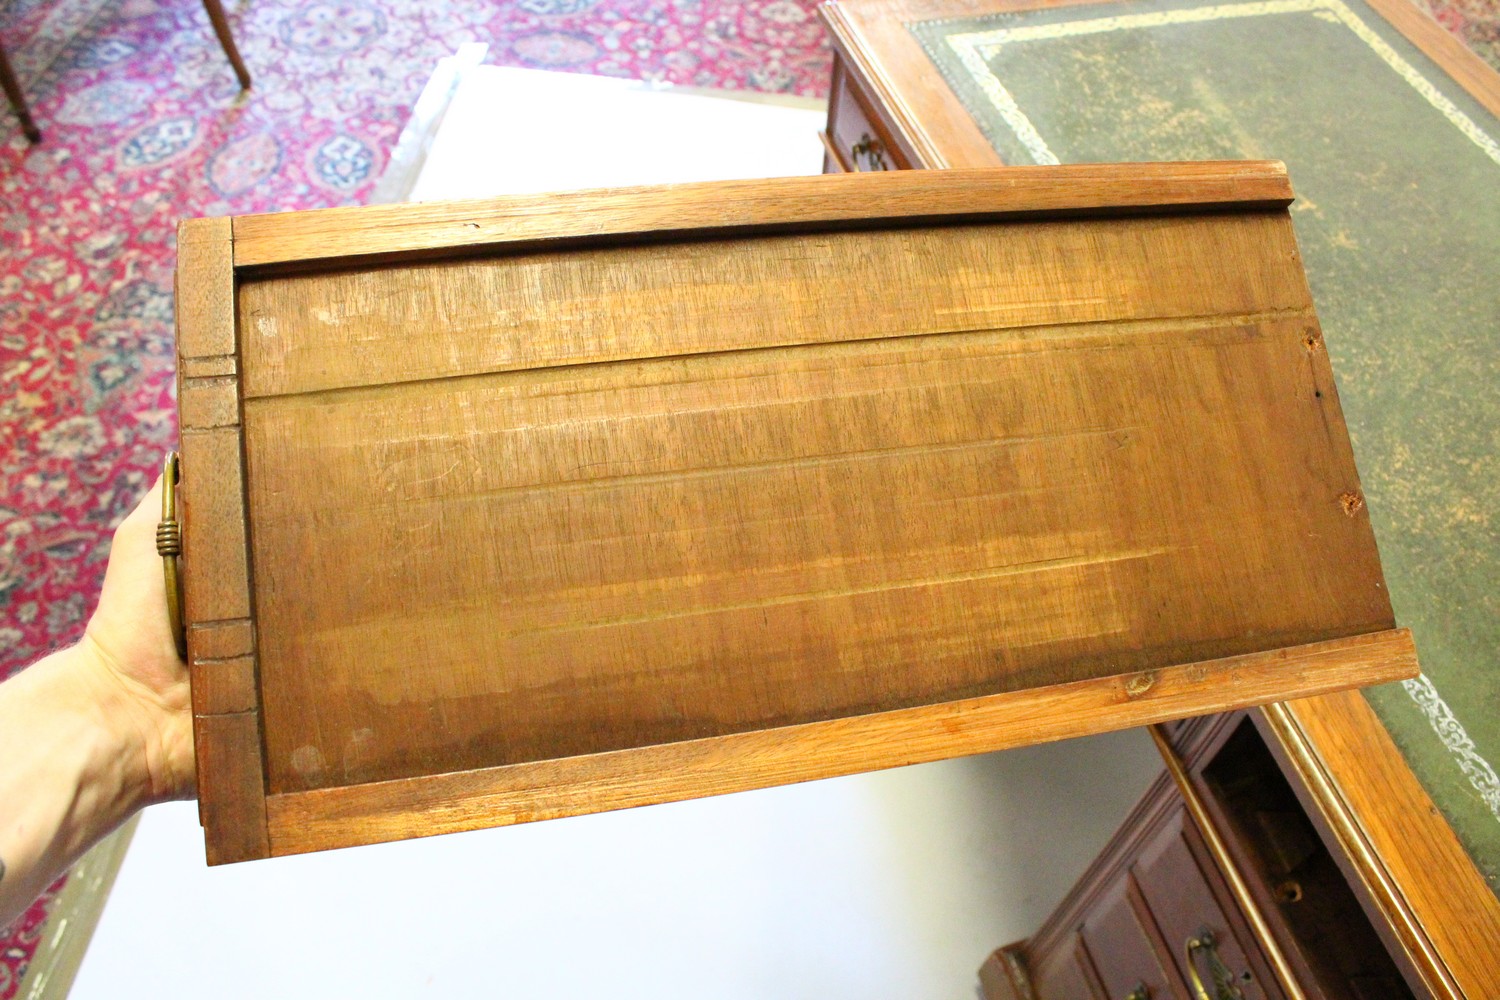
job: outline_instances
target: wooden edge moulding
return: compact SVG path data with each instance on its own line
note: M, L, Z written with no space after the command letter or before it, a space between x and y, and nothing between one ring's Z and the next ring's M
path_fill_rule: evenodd
M1366 700L1353 690L1326 695L1266 705L1250 713L1284 770L1299 779L1292 783L1309 812L1316 814L1342 850L1336 854L1351 881L1364 885L1391 934L1433 996L1454 999L1500 995L1500 967L1494 944L1500 940L1500 902L1406 762Z
M820 176L676 186L666 198L658 186L564 192L541 198L515 198L327 209L233 218L232 257L235 269L309 266L335 259L344 263L507 250L558 242L578 244L685 234L707 236L930 222L1078 215L1110 215L1198 209L1238 210L1287 207L1294 197L1283 165L1274 161L1212 161L1179 163L1088 164L1053 167L1018 166L999 174L989 170L951 171L942 182L916 185L896 176L859 178Z
M1364 569L1350 570L1351 588L1369 591L1368 609L1331 623L1313 623L1283 630L1295 640L1185 637L1167 653L1128 648L1090 655L1086 667L1034 671L1035 679L989 685L947 681L933 668L935 694L902 694L897 681L880 697L831 699L826 711L757 708L770 723L745 722L706 710L697 722L680 706L662 715L673 723L599 717L579 718L578 732L557 735L561 753L528 756L523 748L486 765L485 728L472 720L523 695L541 710L568 701L567 677L599 686L595 698L637 698L629 710L646 716L658 702L672 702L671 673L644 666L620 679L607 672L634 656L655 656L658 649L620 651L602 667L589 667L592 646L571 647L578 661L528 688L496 686L481 663L423 664L425 671L448 670L464 678L455 693L439 696L445 681L434 673L432 702L422 707L423 686L405 675L381 674L365 697L355 644L375 636L445 650L529 649L575 627L592 629L596 647L612 629L652 628L668 617L672 629L701 610L719 621L740 621L745 606L776 608L816 601L884 600L882 587L846 585L832 590L787 582L785 595L754 602L745 597L743 582L723 583L727 598L714 608L655 614L648 594L680 584L676 577L644 578L640 565L598 591L625 608L606 621L578 625L562 612L539 606L526 628L498 637L465 633L471 612L462 587L443 598L413 592L407 603L434 602L421 637L406 636L395 617L382 618L353 593L298 590L298 566L314 577L326 568L329 539L349 527L313 500L287 499L280 474L256 484L284 456L265 452L285 445L288 454L329 457L329 466L308 468L307 477L340 476L338 463L346 460L375 477L357 487L330 478L325 497L343 497L342 517L369 517L374 528L361 549L393 545L392 566L405 565L393 539L469 525L457 548L488 544L472 528L498 516L486 504L525 502L531 492L555 488L552 480L512 484L496 481L461 495L423 499L433 476L414 473L394 444L358 435L380 433L366 420L325 452L314 417L336 427L338 409L349 398L394 407L379 414L407 413L393 427L480 413L530 413L518 428L536 448L539 434L568 423L553 410L557 399L573 399L579 413L602 406L590 387L622 364L636 382L611 388L610 404L640 409L602 412L621 440L634 441L621 426L648 423L644 393L690 392L713 420L729 398L704 388L674 389L683 379L728 377L736 386L771 379L778 395L755 403L766 415L796 403L792 377L809 365L811 384L838 402L843 418L865 430L872 418L854 417L858 394L851 385L829 390L827 379L851 378L799 346L816 342L789 334L786 347L711 349L713 341L688 351L670 371L646 344L632 354L577 361L571 353L561 367L488 361L435 381L424 366L351 357L344 380L321 381L316 371L278 397L272 390L247 391L245 381L264 377L255 366L281 363L285 329L266 317L263 299L241 298L251 283L306 281L321 275L378 285L396 271L469 264L482 267L549 254L535 281L554 281L562 256L654 246L705 247L716 241L772 241L793 235L809 238L792 249L812 254L822 233L957 231L983 225L1043 260L1039 273L1047 275L1047 250L1059 224L1115 226L1114 219L1189 221L1234 216L1268 218L1279 227L1293 195L1284 169L1278 162L1101 165L840 176L603 191L474 202L327 210L279 215L187 220L180 225L176 286L181 440L184 608L193 704L200 809L210 864L214 864L515 823L676 800L891 767L1154 723L1170 719L1375 684L1416 675L1418 667L1411 636L1390 619L1348 444L1293 243L1289 263L1299 307L1228 308L1222 330L1213 317L1184 316L1168 325L1186 338L1205 338L1210 352L1281 336L1298 336L1308 359L1295 361L1318 396L1298 406L1311 406L1340 470L1329 474L1342 488L1303 501L1335 512L1352 533L1349 544ZM876 345L862 350L921 350L931 342L933 355L918 358L935 372L970 372L968 353L998 349L963 325L947 333L904 330L896 320L921 313L920 305L893 302L869 314L895 326L849 331L847 337ZM774 676L777 685L799 676L810 689L842 692L862 676L879 688L883 668L859 676L861 658L883 664L881 649L842 650L825 634L801 639L801 670ZM1098 334L1099 321L1029 321L1023 310L1000 324L1020 346L1048 364L1070 364L1089 355L1079 338ZM706 471L650 472L644 450L630 472L586 486L590 516L619 519L598 496L609 491L691 483L676 517L702 501L690 492ZM371 757L367 728L338 729L333 719L362 719L389 716L432 722L427 744L405 748L388 736ZM628 264L603 278L617 310L651 309ZM907 476L935 454L973 447L961 442L917 449L888 447L863 452L891 456ZM591 540L585 551L562 532L541 542L577 559L620 543L618 527ZM796 691L760 691L751 680L727 680L699 664L702 684L739 684L766 704L796 704ZM1137 346L1156 334L1145 318L1124 323L1100 344ZM848 262L848 286L829 289L830 294L899 297L901 287L862 289L859 261ZM327 714L286 709L287 698L316 696L326 677L328 697L345 700ZM809 549L800 562L756 571L768 576L798 572L810 580L831 557ZM370 510L387 500L382 490L423 514L420 523L392 520ZM938 651L962 644L963 636L952 631L923 639L924 618L897 621ZM1104 613L1076 605L1087 598L1064 588L1052 597L1065 614L1084 620ZM317 636L265 630L265 621L305 620L319 622ZM746 448L770 434L767 415L760 424L742 426L730 444ZM1028 564L1052 573L1093 572L1066 559L1038 557ZM935 579L964 586L995 573L963 566ZM1108 309L1135 294L1127 291L1086 295L1088 309ZM1035 545L1078 533L1042 510L1048 526ZM390 350L404 358L438 327L428 325ZM662 657L696 639L693 632L664 632ZM969 398L937 383L892 388L906 394L956 392L947 402ZM935 543L913 558L959 560L965 553ZM1117 623L1091 626L1088 643L1127 627ZM280 602L298 600L326 600L326 606L288 610ZM435 314L458 329L469 321L456 310ZM979 280L987 289L1006 277L978 267ZM351 547L348 574L356 574L366 557ZM688 417L668 415L652 427L678 428ZM1141 288L1151 286L1150 254L1143 254ZM454 574L463 570L481 556L459 552ZM868 570L883 581L899 570L883 563ZM1274 567L1277 554L1256 550L1246 555ZM557 584L557 607L567 609L572 590ZM467 394L438 403L451 382ZM1129 453L1137 427L1114 443ZM246 351L251 321L263 342ZM485 444L498 465L504 440ZM446 444L456 457L471 445L463 441ZM1098 241L1107 230L1089 230L1084 246ZM812 458L770 464L808 468ZM432 543L453 551L455 538L444 536ZM903 593L934 590L925 583L906 585ZM304 415L277 423L287 406ZM277 657L277 676L268 675L267 655ZM649 455L659 462L660 441L653 437ZM1157 566L1167 558L1141 545ZM663 257L672 268L701 266ZM703 448L730 447L715 436ZM1107 576L1103 596L1121 584ZM953 670L961 672L967 661L955 654ZM906 371L882 354L880 365ZM370 356L386 349L376 344L363 349ZM528 452L503 452L514 463ZM989 303L968 306L988 316ZM747 459L737 469L762 469ZM637 693L647 684L657 685L648 696ZM1031 447L1028 437L1008 448ZM452 747L441 742L451 728ZM1092 287L1086 272L1079 288ZM775 267L799 267L782 259ZM483 461L471 475L486 473Z
M363 842L380 842L742 791L1038 744L1211 712L1221 705L1226 686L1239 698L1262 699L1283 688L1285 671L1306 671L1325 680L1299 683L1309 694L1380 682L1393 673L1415 672L1417 662L1408 630L1398 629L1294 648L943 704L666 745L446 775L271 796L266 806L274 829L273 854L293 854L347 845L351 825Z
M180 446L182 467L193 470L181 485L184 560L183 593L197 763L200 818L206 830L209 863L269 855L247 543L233 271L230 219L194 219L179 224L176 290Z

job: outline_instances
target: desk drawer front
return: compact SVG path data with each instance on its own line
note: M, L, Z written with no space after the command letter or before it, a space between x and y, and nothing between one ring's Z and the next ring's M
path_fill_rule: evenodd
M835 62L829 113L829 136L834 154L840 159L840 170L851 172L910 169L911 163L890 138L888 130L878 124L878 116L871 110L873 105L858 81L841 61Z

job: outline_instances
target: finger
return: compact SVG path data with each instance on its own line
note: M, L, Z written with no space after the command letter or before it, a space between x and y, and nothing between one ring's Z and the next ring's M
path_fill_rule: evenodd
M144 523L151 523L153 532L155 523L160 520L163 485L163 478L158 476L150 490L146 492L131 511L121 522L121 526L127 524L138 525Z

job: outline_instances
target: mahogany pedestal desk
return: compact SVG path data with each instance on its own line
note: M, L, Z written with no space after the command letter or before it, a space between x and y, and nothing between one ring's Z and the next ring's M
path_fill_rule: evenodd
M1438 305L1451 315L1450 328L1491 329L1495 305L1484 276L1421 285L1432 274L1464 275L1499 244L1489 228L1493 198L1500 77L1416 8L1400 0L1314 0L1248 4L1114 3L1090 6L1065 0L835 0L821 8L835 51L825 169L832 171L965 167L1110 159L1185 159L1208 155L1264 155L1285 159L1303 202L1292 210L1336 361L1341 347L1379 375L1384 331L1410 323L1412 337ZM1423 783L1364 695L1352 691L1250 710L1251 719L1416 991L1442 997L1500 997L1500 903L1476 865L1487 830L1460 838L1444 816L1482 811L1483 769L1475 765L1472 789L1450 760L1426 765ZM1423 423L1340 366L1343 396L1355 395L1350 421L1371 486L1372 506L1390 505L1381 554L1419 576L1424 555L1464 545L1460 527L1424 530L1420 515L1403 508L1413 474L1399 459L1403 430L1380 421ZM1448 659L1469 664L1468 675L1450 672L1456 692L1474 677L1472 725L1484 720L1487 629L1481 609L1469 649L1457 648ZM1435 617L1429 630L1416 629L1425 664L1442 661L1457 622ZM1402 195L1385 188L1396 177L1435 204L1451 206L1423 219L1401 217ZM994 997L1017 988L1003 948L984 970ZM1485 551L1469 558L1471 586L1482 597L1495 560ZM1449 341L1440 353L1481 365L1491 347ZM1431 687L1418 687L1434 725L1457 726ZM1189 765L1186 785L1212 800L1210 785ZM1482 503L1494 486L1454 480ZM1482 386L1465 397L1482 410L1495 404ZM1402 235L1438 233L1410 254ZM1438 789L1427 772L1452 769L1453 782ZM1412 592L1402 613L1426 596L1433 606L1459 603ZM1462 441L1442 439L1445 449L1463 455Z

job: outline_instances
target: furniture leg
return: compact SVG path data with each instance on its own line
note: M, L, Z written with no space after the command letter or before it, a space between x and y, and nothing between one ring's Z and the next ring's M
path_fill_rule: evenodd
M235 44L221 0L203 0L204 6L209 16L215 32L234 70L242 89L249 89L251 85L251 78Z
M0 83L20 121L23 132L31 143L39 143L42 136L30 113L24 97L4 50L3 45L0 45Z

